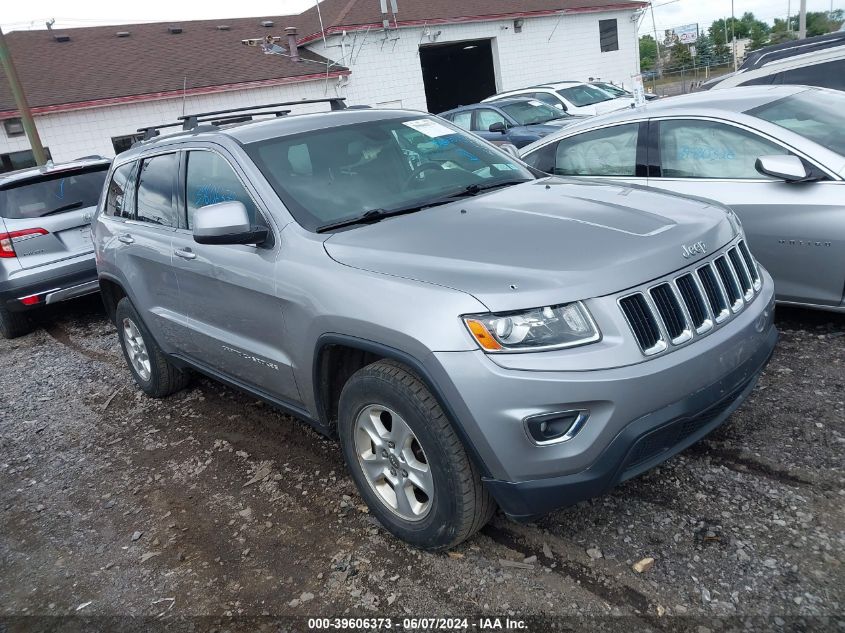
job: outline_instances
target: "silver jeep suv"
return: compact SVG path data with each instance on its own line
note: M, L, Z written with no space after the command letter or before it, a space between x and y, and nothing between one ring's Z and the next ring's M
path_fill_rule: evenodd
M94 227L100 286L134 380L146 394L160 398L184 387L193 369L256 395L340 441L349 472L374 515L397 537L429 550L451 547L483 527L498 506L510 517L527 518L597 495L669 458L720 425L750 393L775 344L772 280L752 257L737 218L722 206L633 186L542 177L500 150L432 115L402 110L347 109L332 99L333 111L234 124L226 121L245 112L186 116L183 131L143 142L116 158Z
M0 336L13 338L27 333L31 326L28 312L43 306L98 291L98 287L91 235L91 221L109 169L110 160L98 157L25 169L0 174Z

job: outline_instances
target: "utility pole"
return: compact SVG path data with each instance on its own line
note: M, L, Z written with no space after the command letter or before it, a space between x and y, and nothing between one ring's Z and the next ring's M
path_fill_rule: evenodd
M654 36L656 47L657 54L656 63L657 70L658 76L662 76L662 57L661 57L659 41L654 14L654 7L652 2L650 6L651 11L651 15L653 26Z
M732 48L733 53L734 69L735 73L738 69L738 64L736 46L735 27L735 23L734 0L731 0L731 6L732 10L731 13L732 19L731 26Z
M800 4L799 25L799 39L806 39L806 0L801 0Z
M21 116L23 126L31 147L34 159L37 165L42 165L46 163L46 155L22 87L3 35L0 28L0 63L5 71L8 82L17 108Z

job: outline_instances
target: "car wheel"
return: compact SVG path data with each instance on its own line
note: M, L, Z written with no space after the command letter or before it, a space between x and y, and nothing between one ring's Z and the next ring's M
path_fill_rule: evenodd
M421 380L401 364L386 359L360 369L350 378L342 390L339 406L338 430L345 460L358 489L373 514L389 532L408 543L429 550L448 549L467 539L487 523L495 511L495 503L481 482L479 474L439 404Z
M189 383L189 374L177 368L168 360L142 322L136 310L128 298L124 298L118 303L115 320L118 331L118 335L125 358L136 383L147 395L157 398L163 398L184 388Z
M27 314L20 312L11 312L4 307L0 306L0 333L4 338L9 339L17 338L30 332L32 328L31 322Z

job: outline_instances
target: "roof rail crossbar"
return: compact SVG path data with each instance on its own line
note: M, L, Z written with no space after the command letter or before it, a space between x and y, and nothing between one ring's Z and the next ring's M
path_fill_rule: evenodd
M176 127L181 125L181 121L176 123L172 123L150 126L139 128L136 131L143 134L142 140L148 140L153 138L159 135L159 130L165 128Z
M311 99L258 105L254 106L243 107L185 115L178 117L179 120L184 122L183 128L187 130L196 126L201 118L208 120L216 120L220 119L215 115L221 115L237 113L249 113L249 111L259 109L319 103L329 103L332 111L346 109L344 97L333 97L335 98ZM213 119L209 119L206 117L216 117Z
M199 118L195 119L197 124L204 123L220 124L233 123L249 120L257 116L267 116L274 115L277 117L285 116L292 111L291 110L275 110L256 112L250 112L239 114L235 114L220 116L212 116Z

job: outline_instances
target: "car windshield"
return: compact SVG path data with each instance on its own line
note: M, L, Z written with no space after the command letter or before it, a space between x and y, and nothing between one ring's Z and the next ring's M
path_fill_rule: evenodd
M427 116L408 116L328 128L254 142L245 149L299 223L309 230L359 217L370 211L388 212L420 205L496 185L534 179L524 165L475 136L465 132L438 118Z
M584 84L558 90L557 92L568 101L578 107L593 105L597 103L608 101L614 99L611 95L596 87Z
M611 84L605 83L596 83L595 86L612 96L617 97L630 96L630 93L623 89L617 86Z
M811 140L845 157L845 129L842 124L842 114L845 110L845 93L832 90L807 90L797 94L750 109L746 114L765 120Z
M37 218L57 213L93 206L97 204L108 170L108 165L100 165L92 168L44 175L33 178L11 183L0 190L0 217L11 219Z
M504 111L521 125L527 125L540 124L567 116L559 110L537 100L531 100L500 106Z

